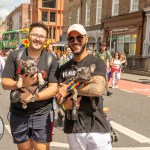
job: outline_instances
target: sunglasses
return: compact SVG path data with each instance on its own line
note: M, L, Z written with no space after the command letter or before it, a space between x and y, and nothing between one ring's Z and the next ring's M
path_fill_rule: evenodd
M68 37L68 39L67 39L69 43L74 43L75 42L75 38L78 42L82 42L83 37L84 36L80 35L76 37L72 36Z

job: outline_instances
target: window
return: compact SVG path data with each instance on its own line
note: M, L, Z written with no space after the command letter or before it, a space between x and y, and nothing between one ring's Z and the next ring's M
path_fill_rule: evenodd
M50 15L50 22L56 22L56 13L55 12L51 12Z
M56 30L57 29L53 28L53 39L55 39L55 34Z
M88 26L90 25L90 0L87 0L86 3L86 14L85 25Z
M76 23L78 23L79 25L80 19L80 11L81 7L79 6L77 9L77 10Z
M73 25L72 24L72 13L73 12L69 11L69 26Z
M49 13L45 12L42 12L42 21L48 22L47 21L47 14Z
M101 22L102 8L102 0L97 0L97 5L96 18L96 24L100 24Z
M130 12L137 11L138 10L139 0L131 0L130 7Z
M136 49L136 44L137 34L128 34L126 35L119 35L117 39L118 39L117 44L117 52L121 53L123 51L128 55L135 55Z
M119 0L113 0L112 7L112 16L115 16L119 14Z
M49 37L51 40L52 36L52 34L51 36L52 32L52 28L49 28Z
M124 35L120 35L119 34L118 39L117 52L121 52L120 53L123 51L124 47Z
M55 8L56 8L56 0L42 0L42 7Z

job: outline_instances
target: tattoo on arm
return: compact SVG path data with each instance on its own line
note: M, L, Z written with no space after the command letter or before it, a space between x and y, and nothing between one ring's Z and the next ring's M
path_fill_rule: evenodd
M86 96L93 96L98 97L102 95L104 91L106 83L106 79L102 76L94 76L93 79L92 83L89 84L83 88L82 88L78 90L79 94L79 95Z

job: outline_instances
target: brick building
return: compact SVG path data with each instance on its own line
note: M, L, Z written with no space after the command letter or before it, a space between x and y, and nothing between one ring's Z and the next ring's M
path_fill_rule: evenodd
M0 19L0 40L1 42L3 32L6 30L7 26L6 25L6 21L3 21L1 17Z
M26 3L24 3L14 9L7 17L6 19L7 25L7 30L18 29L25 28L26 26L26 25L30 19L30 4Z
M88 45L92 51L98 49L99 45L103 40L103 35L104 33L102 28L101 30L101 21L102 5L102 1L92 0L93 1L85 0L65 0L64 11L64 24L63 32L65 35L68 28L71 24L78 23L79 23L85 26L89 38Z
M147 65L147 58L145 61L143 57L146 57L150 56L150 0L65 0L64 15L64 26L63 33L66 34L66 30L71 24L78 23L84 25L87 31L89 39L88 44L93 50L98 49L98 45L103 41L106 41L108 49L115 52L116 51L120 53L123 51L130 57L135 58L131 63L129 59L129 68L136 69L136 68L146 70L150 70L150 65ZM141 59L136 59L136 57L142 57Z
M46 0L30 0L32 15L31 13L31 18L32 22L43 21L48 27L50 31L49 36L51 41L49 42L53 43L56 43L60 41L60 37L62 34L63 18L64 0L50 0L52 1Z

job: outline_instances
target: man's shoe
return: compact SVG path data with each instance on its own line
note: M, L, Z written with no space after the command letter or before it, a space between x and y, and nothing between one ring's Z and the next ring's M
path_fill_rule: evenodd
M113 94L114 93L112 93L109 91L107 91L107 96L109 96Z

